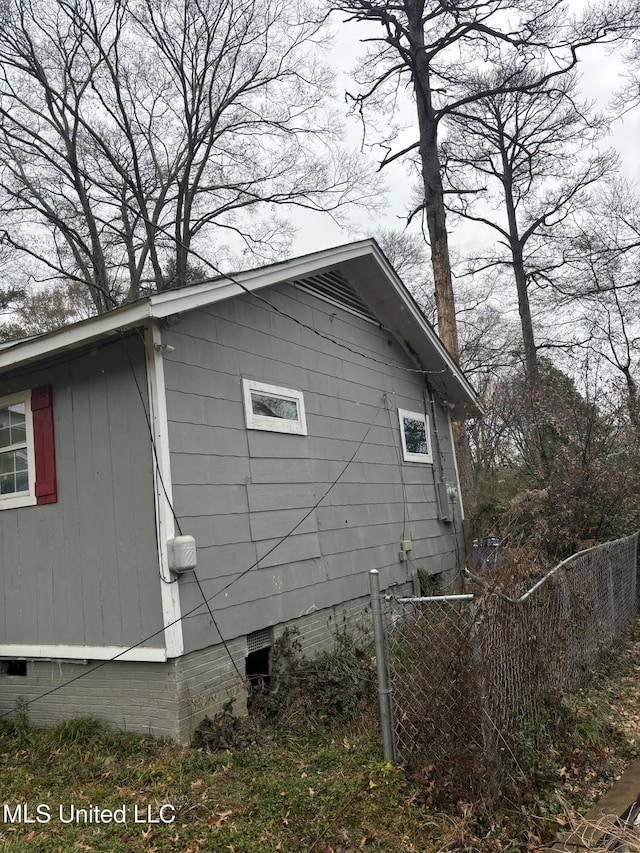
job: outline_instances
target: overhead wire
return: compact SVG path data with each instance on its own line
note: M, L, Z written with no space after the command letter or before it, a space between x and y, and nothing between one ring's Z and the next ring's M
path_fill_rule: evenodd
M233 275L225 275L210 261L180 242L180 246L216 272L237 286L252 298L266 305L272 310L309 332L341 349L366 360L396 370L427 377L446 373L447 368L426 371L423 367L411 368L367 354L309 325L285 311L263 296L248 288ZM158 631L110 659L25 703L28 706L93 673L98 669L116 660L199 610L203 605L198 605ZM149 414L125 343L127 357L144 410L153 450L156 472L167 502L172 512L177 529L182 533L180 524L163 478ZM289 532L261 557L262 561L297 530L337 484L353 461L377 419L379 410L376 414L346 465L322 496ZM242 676L215 619L210 603L213 599L227 590L258 565L257 561L213 595L207 598L197 575L194 570L194 578L219 637L232 664L241 680ZM406 487L400 464L404 498L403 538L406 523L407 503ZM391 424L386 394L383 401L389 417L389 425L395 441L395 434ZM310 849L314 849L324 833L315 839ZM155 224L154 229L167 233L166 229ZM168 236L178 245L174 235ZM162 578L165 583L174 583L177 581L167 581ZM143 216L146 222L150 224L149 220ZM7 716L6 712L0 718Z
M277 313L317 336L332 343L338 347L367 360L408 373L418 374L426 376L442 374L446 372L446 368L435 371L429 371L422 368L411 368L366 354L309 325L283 310L261 295L248 288L231 275L223 276L241 288L247 294L268 306Z
M118 198L118 206L123 206L133 213L156 233L164 235L175 247L186 251L188 255L196 259L214 272L216 277L224 279L235 285L248 295L268 306L277 313L317 336L332 343L336 346L365 359L403 372L420 374L425 376L442 375L447 372L447 367L437 370L427 370L422 367L411 368L371 356L338 340L332 336L317 329L285 311L260 294L244 285L237 277L240 273L225 273L214 263L191 246L188 246L165 226L151 220L126 199ZM89 282L84 282L88 287L99 289L104 298L112 303L113 307L118 307L118 300L110 293ZM94 175L90 175L75 162L73 167L87 179L99 185ZM206 279L200 282L193 282L188 286L196 286L212 282ZM431 328L429 321L424 317L425 322ZM416 304L418 311L422 314L421 308ZM173 289L168 288L163 293ZM177 291L182 288L173 288Z
M338 476L320 498L288 533L280 539L260 558L207 599L198 580L204 603L197 605L160 629L107 660L101 662L87 671L28 701L27 706L86 676L129 653L189 616L198 612L203 606L207 606L216 629L236 669L236 665L219 630L209 604L216 597L226 591L258 565L297 530L337 484L344 474L367 437L378 416L379 408L375 416L351 457ZM188 248L189 252L215 271L218 275L236 285L245 293L301 327L341 348L370 361L407 372L426 376L446 371L426 371L420 368L410 368L371 356L356 349L316 329L283 310L261 295L248 288L233 275L224 274L211 262L194 250ZM161 472L150 419L128 351L127 356L142 404L151 438L156 468L165 497L174 517L178 530L181 528ZM140 336L144 343L144 337L140 331L136 330ZM0 718L9 715L5 712ZM176 581L164 581L171 584ZM124 338L124 331L120 331Z
M273 552L297 530L328 495L337 484L352 463L378 417L379 407L374 417L351 457L338 475L321 497L302 517L299 521L264 554L257 560L215 593L207 598L198 579L196 579L203 601L153 633L108 659L100 662L90 669L26 702L26 707L48 696L124 656L188 617L197 613L203 606L207 607L212 621L236 671L242 677L218 626L209 603L243 578ZM212 263L193 250L188 250L221 276L237 286L248 295L305 329L343 349L370 361L407 372L428 375L445 371L428 371L418 368L409 368L373 357L337 340L333 337L317 330L275 305L271 301L249 289L232 275L225 275ZM150 419L133 365L125 343L125 350L143 408L151 439L156 469L167 503L170 508L179 531L181 527L162 475ZM1 720L13 712L6 712L0 715ZM144 337L140 330L136 330L143 341ZM124 339L124 330L119 331ZM165 579L166 583L176 583Z
M207 608L211 620L217 632L226 653L241 682L242 682L244 677L240 671L227 643L220 630L209 601L206 596L196 571L194 568L193 573L198 589Z
M165 483L160 464L154 435L149 412L147 408L127 346L126 337L122 338L127 359L145 416L147 426L155 464L155 473L162 487L166 502L170 509L177 529L180 535L183 535L182 527ZM205 594L195 569L193 571L195 581L202 596L203 602L207 607L209 615L232 665L241 681L243 677L225 639L222 634L209 603L206 598ZM169 584L178 583L178 578L168 580L164 578L160 570L159 575L163 583ZM145 346L147 345L141 332L137 330Z
M81 674L26 702L25 707L32 704L133 651L171 627L199 611L203 606L207 607L217 631L232 661L232 657L220 632L209 603L243 578L293 534L328 495L337 484L353 461L378 417L379 409L350 458L337 477L319 499L297 523L262 556L210 597L206 597L200 583L196 578L204 602L197 605L176 619L166 624L162 628ZM194 257L214 271L217 277L225 279L238 287L246 294L302 328L342 349L366 360L408 373L430 376L445 373L447 369L429 371L422 368L411 368L381 359L363 352L317 329L282 309L265 297L245 285L233 274L223 273L215 264L191 247L181 242L163 226L152 222L142 215L144 221L169 238L176 245L186 250L190 256ZM161 472L151 422L135 372L127 350L127 355L144 411L151 438L156 469L167 502L173 515L177 528L181 528ZM117 302L112 295L104 293L115 306ZM133 205L125 201L126 206L135 211ZM0 714L0 719L11 713ZM139 336L144 340L142 333L137 329ZM123 336L125 330L119 330ZM164 581L171 584L176 581Z
M294 533L324 500L340 481L354 460L376 422L380 409L377 408L375 416L368 426L363 436L358 443L353 453L340 472L321 496L299 521L264 554L221 588L211 595L207 597L202 589L203 603L199 603L178 617L166 623L159 629L106 660L99 662L90 669L75 676L24 702L22 706L26 708L39 701L90 675L139 648L152 639L178 624L183 620L199 612L206 605L211 613L210 602L226 591L259 565L261 561L272 553ZM0 719L10 716L14 711L8 711L0 714ZM227 646L227 653L231 655L230 651Z

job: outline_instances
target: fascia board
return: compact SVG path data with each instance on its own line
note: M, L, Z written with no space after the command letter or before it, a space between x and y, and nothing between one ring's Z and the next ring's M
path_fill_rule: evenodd
M471 417L483 414L475 391L449 353L376 243L372 240L368 252L359 258L357 263L345 263L341 271L375 316L379 317L383 325L396 336L416 363L416 356L434 386L438 389L442 396L453 404L455 417Z
M339 267L380 322L397 336L403 345L410 344L424 365L428 363L433 376L432 382L446 395L447 389L435 378L440 374L450 376L455 387L452 402L456 403L456 414L477 414L481 411L474 391L420 310L374 239L370 238L252 270L245 271L181 290L155 294L133 304L47 334L0 348L0 374L32 362L50 357L143 324L150 319L160 320L249 292L284 283Z
M448 351L432 327L426 319L386 258L376 245L377 255L378 262L384 270L386 277L392 285L396 295L421 332L428 340L439 360L450 369L455 379L474 407L478 405L475 391ZM386 313L398 313L392 302Z
M150 297L153 318L158 319L191 310L236 296L244 292L257 290L310 275L317 275L328 269L371 254L376 244L371 238L359 242L321 251L265 267L236 273L205 284L193 286L182 291L172 291L155 294Z
M148 299L89 319L41 336L17 343L5 349L0 350L0 374L29 363L38 361L112 335L120 330L125 330L142 324L150 318L150 306Z

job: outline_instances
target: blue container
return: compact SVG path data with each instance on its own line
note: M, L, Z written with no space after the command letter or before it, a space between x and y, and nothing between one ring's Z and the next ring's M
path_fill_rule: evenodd
M480 571L484 568L491 570L500 564L500 550L501 540L497 537L488 537L483 540L473 540L473 558L475 569Z

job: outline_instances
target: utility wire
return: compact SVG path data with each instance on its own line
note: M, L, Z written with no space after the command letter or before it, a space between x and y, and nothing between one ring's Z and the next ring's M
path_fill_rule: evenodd
M221 641L228 657L241 682L244 678L239 669L232 655L228 645L220 630L209 602L206 597L196 571L194 568L193 574L197 585L208 611L209 615Z
M170 509L177 529L180 535L183 533L180 522L176 513L162 474L152 425L150 413L147 408L133 363L128 349L126 336L121 331L121 338L124 348L128 364L132 375L143 410L148 431L153 454L154 466L154 474L160 483L167 503ZM171 580L165 579L160 571L158 572L162 582L170 585L178 582L178 577ZM146 347L146 343L144 337L140 330L136 328L135 330ZM159 546L160 546L159 533L156 520L156 532Z
M378 408L375 415L353 453L338 475L329 486L322 495L300 520L261 557L212 595L207 598L201 588L204 601L163 626L158 630L106 660L99 662L89 670L81 673L25 702L25 708L94 673L100 669L142 646L147 642L172 627L201 610L204 605L209 606L210 602L227 590L259 565L260 561L272 553L292 535L324 500L335 487L353 462L357 454L367 438L377 419L380 409ZM7 711L0 715L0 720L10 716L14 711Z
M337 484L353 461L360 448L366 439L378 416L379 408L353 454L338 476L320 498L288 533L275 543L264 555L207 599L198 579L196 580L203 598L203 604L197 605L160 629L107 660L101 662L92 668L26 702L27 707L90 674L141 646L166 630L199 611L203 605L206 605L219 635L236 669L236 665L213 617L210 602L219 595L226 591L256 567L294 533L320 504ZM225 279L238 287L249 296L264 304L280 315L317 336L332 343L336 346L362 358L404 372L427 376L446 373L446 368L436 371L430 371L419 368L410 368L380 359L362 352L311 326L278 307L266 298L247 287L233 275L223 273L214 263L180 241L163 226L152 222L133 207L128 201L123 203L138 215L157 232L164 233L175 245L184 249L215 272L218 277ZM179 531L180 524L174 509L161 473L151 423L128 351L127 356L143 406L151 438L157 474ZM102 290L104 296L116 306L116 298ZM0 719L8 716L13 712L7 712L0 715Z
M161 485L167 503L170 508L177 529L180 535L184 533L165 484L159 461L155 438L152 426L150 413L147 408L129 352L124 334L122 338L127 359L144 413L153 452L155 473ZM224 637L221 632L209 603L206 597L196 571L194 568L193 575L204 602L207 607L212 622L219 636L228 657L239 678L243 679L242 675ZM178 582L178 578L167 580L159 573L162 583L172 584ZM146 342L142 333L137 328L137 331L145 347Z
M410 368L380 359L364 353L305 323L277 306L267 299L244 285L232 274L226 274L215 264L192 247L185 244L180 240L165 226L153 222L126 199L119 199L118 204L125 207L155 232L161 234L169 239L176 247L184 250L192 257L196 259L214 272L218 278L224 278L241 289L248 295L268 306L277 313L317 336L332 343L336 346L370 361L408 373L414 373L426 376L441 375L447 372L447 368L429 371L422 368ZM85 285L90 288L98 289L105 299L112 303L113 308L118 307L118 302L112 294L88 281L83 281ZM94 175L90 175L75 162L73 167L87 179L100 186ZM208 279L188 286L195 286L210 283ZM418 312L422 313L417 303ZM430 325L428 320L424 318L426 323ZM166 292L172 288L167 288Z
M386 361L364 353L305 323L277 306L257 292L251 290L244 285L231 275L227 275L224 277L241 288L246 294L263 303L282 316L319 337L332 343L336 346L369 361L399 370L403 372L427 376L445 374L446 368L435 371L429 371L422 368L412 368Z

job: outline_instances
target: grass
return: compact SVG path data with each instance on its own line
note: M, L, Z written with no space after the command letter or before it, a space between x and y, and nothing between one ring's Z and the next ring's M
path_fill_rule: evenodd
M377 725L371 708L364 708L352 723L291 722L291 716L265 725L249 746L212 753L139 736L109 733L93 720L74 720L47 731L31 728L23 711L0 725L0 804L28 803L30 817L40 803L51 807L51 821L41 824L0 824L0 853L35 850L50 853L80 851L196 853L202 851L309 853L383 853L443 853L447 851L530 851L571 820L572 809L583 810L602 792L640 745L640 641L632 642L597 677L594 687L567 698L563 704L564 741L551 753L537 776L535 789L520 780L521 791L502 800L497 810L483 803L459 802L443 814L428 805L424 784L409 779L402 769L382 761ZM126 806L126 824L63 825L57 818L60 804L68 818L69 807L111 809ZM164 824L133 823L134 806L144 820L148 806L155 820L163 802L175 809L175 822Z
M141 737L118 735L94 729L85 738L83 721L76 727L33 732L30 746L15 749L12 734L0 738L0 801L12 804L27 802L33 816L37 804L48 804L52 816L49 824L3 825L0 832L0 850L66 851L71 850L144 851L288 851L337 849L412 850L411 842L425 836L424 820L418 808L398 808L398 800L409 802L415 793L400 770L380 761L377 740L367 734L346 734L321 728L306 732L282 733L265 745L248 750L211 754ZM161 804L172 804L177 820L169 825L117 824L87 826L61 825L56 816L61 803L68 817L70 803L82 809L92 805L111 810L126 804L129 818L137 804L143 817L149 805L155 817Z

